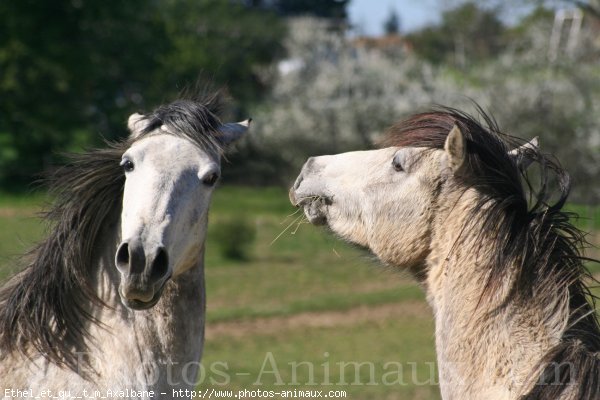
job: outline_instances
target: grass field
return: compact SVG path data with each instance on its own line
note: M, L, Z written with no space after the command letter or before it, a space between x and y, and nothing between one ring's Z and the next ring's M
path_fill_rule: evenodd
M347 390L350 399L439 399L435 382L433 328L432 316L419 289L404 275L381 267L367 254L345 245L322 230L305 224L293 225L276 240L272 241L296 218L284 190L220 187L212 202L206 265L208 306L207 339L203 361L205 371L203 387L238 390L275 389ZM0 196L0 278L13 271L14 258L43 235L43 227L35 216L44 200L41 196ZM211 232L232 219L242 219L256 228L256 237L247 261L231 261L221 255ZM600 212L574 207L575 211L593 216L580 222L587 230L600 230ZM228 381L223 377L215 371L227 371Z

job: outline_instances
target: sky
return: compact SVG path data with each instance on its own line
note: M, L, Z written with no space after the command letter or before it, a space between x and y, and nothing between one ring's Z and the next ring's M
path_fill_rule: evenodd
M444 9L461 3L461 0L351 0L348 9L351 23L357 28L356 34L372 36L380 36L383 32L383 24L389 15L391 10L395 10L400 20L400 31L404 33L413 31L427 25L438 22ZM516 23L521 17L529 13L533 7L526 4L518 5L520 2L512 2L501 16L502 20L509 25Z
M348 8L351 23L357 27L360 33L368 35L379 35L383 33L383 24L389 15L391 10L394 9L400 17L400 30L403 32L408 32L419 28L425 25L433 23L439 20L441 11L439 7L439 1L435 0L351 0L350 4Z

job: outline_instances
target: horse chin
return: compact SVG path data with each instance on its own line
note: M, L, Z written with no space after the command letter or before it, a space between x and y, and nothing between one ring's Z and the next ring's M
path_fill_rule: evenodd
M327 218L325 213L321 206L315 202L313 202L304 206L304 213L309 222L314 225L327 225Z
M315 207L309 205L304 207L304 214L310 223L314 225L327 225L327 217L323 211Z
M155 292L152 298L148 301L144 301L136 299L129 299L120 294L121 300L124 306L128 308L136 311L145 310L149 309L153 307L157 304L161 297L166 283L166 280L161 287Z

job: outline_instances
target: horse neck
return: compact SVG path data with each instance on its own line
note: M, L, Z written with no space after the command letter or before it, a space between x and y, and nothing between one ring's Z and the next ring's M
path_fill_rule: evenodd
M98 295L109 307L98 308L94 313L101 323L92 328L93 343L90 347L93 354L92 359L104 381L113 385L117 382L127 385L135 385L141 389L171 389L175 387L188 388L194 386L194 381L202 351L204 334L205 298L204 275L204 245L196 265L168 282L158 303L150 310L134 311L123 306L118 295L119 276L113 261L116 245L108 246L100 261L98 288ZM135 375L126 376L128 371Z
M472 217L470 210L477 200L477 194L473 191L466 191L462 196L446 194L448 207L442 206L439 214L444 217L437 221L433 234L432 250L428 258L428 276L425 284L428 300L434 310L436 325L436 346L440 375L440 385L444 399L465 398L515 398L518 393L523 393L530 384L528 380L539 361L559 341L568 318L568 304L559 304L558 298L568 298L557 293L557 307L533 301L527 304L508 302L506 307L498 308L508 293L512 279L507 279L491 299L481 297L494 249L499 245L493 235L479 235L478 228L463 231L463 227ZM507 264L508 271L516 267Z

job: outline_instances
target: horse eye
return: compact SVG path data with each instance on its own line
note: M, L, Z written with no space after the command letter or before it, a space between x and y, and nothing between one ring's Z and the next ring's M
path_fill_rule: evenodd
M219 177L220 176L216 173L211 173L211 174L207 176L203 179L203 183L208 186L213 186L217 181Z
M122 166L125 172L130 172L134 170L134 164L131 160L127 159L123 159L120 164L121 168Z
M395 156L392 161L392 165L395 171L399 172L404 171L404 170L401 164L397 158Z

